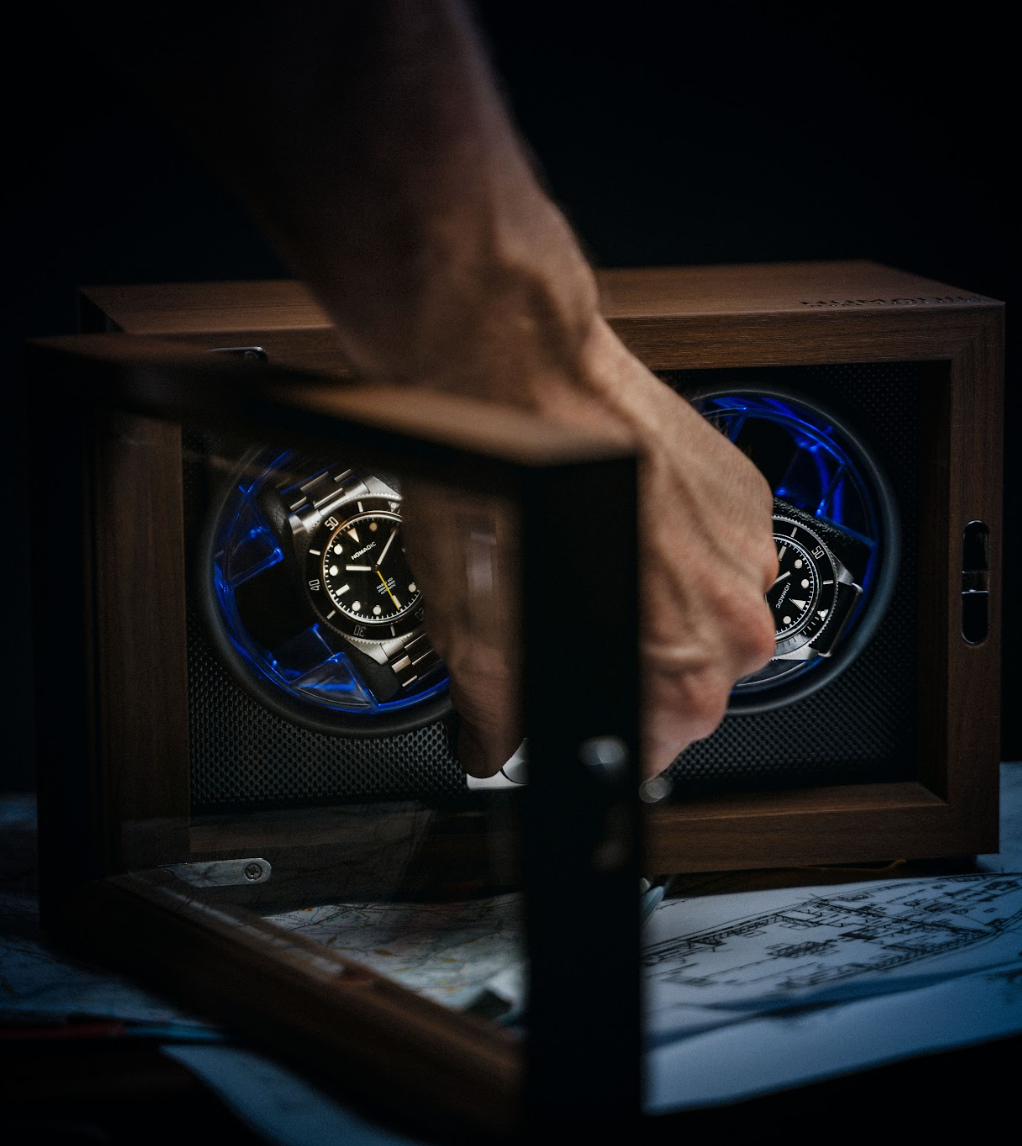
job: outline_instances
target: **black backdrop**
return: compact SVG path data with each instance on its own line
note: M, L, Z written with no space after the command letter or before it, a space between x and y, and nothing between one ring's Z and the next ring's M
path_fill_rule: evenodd
M599 267L868 257L1012 303L1007 252L1007 139L1002 124L1007 88L1005 34L982 5L925 10L920 7L721 6L721 16L644 2L606 7L523 3L483 6L479 15L513 110L550 187ZM51 10L25 15L20 37L9 36L9 66L6 247L25 250L24 268L7 274L20 297L26 324L11 326L4 347L9 470L8 684L4 692L9 751L1 787L31 787L27 610L22 605L31 578L21 554L23 514L53 511L33 504L25 484L21 346L23 337L73 331L75 284L278 277L288 273L244 214L141 95L109 72ZM1007 499L1004 756L1022 758L1019 671L1013 661L1020 618L1010 574L1020 560L1020 511ZM1009 446L1021 422L1009 337L1007 489L1020 477L1019 451ZM55 688L59 692L59 652L49 649ZM54 516L55 544L59 550L59 514Z

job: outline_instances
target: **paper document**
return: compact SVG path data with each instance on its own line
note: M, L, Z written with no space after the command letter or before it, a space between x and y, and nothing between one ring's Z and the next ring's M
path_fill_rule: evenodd
M748 1014L905 990L1022 960L1022 875L967 875L951 877L884 881L670 900L661 904L646 925L643 959L647 985L647 1033L655 1043L692 1029L692 1008Z
M928 987L858 1001L759 1017L652 1048L646 1056L646 1108L651 1114L726 1103L859 1070L919 1054L981 1042L1022 1031L1022 961L1012 966L961 977Z
M524 999L524 940L521 896L510 894L490 898L446 903L370 903L321 906L269 916L268 921L291 931L297 931L435 1001L457 1008L470 1007L487 989L515 1006Z

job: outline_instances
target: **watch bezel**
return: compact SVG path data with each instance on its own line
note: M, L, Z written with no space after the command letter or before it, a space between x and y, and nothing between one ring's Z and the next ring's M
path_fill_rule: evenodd
M819 556L792 533L788 538L794 541L812 563L815 583L813 587L813 600L798 627L787 636L777 642L774 659L780 659L798 649L812 644L824 631L832 621L834 605L837 597L837 571L834 557L822 538L814 534L806 525L776 512L773 516L774 527L779 522L784 522L800 532L809 535L821 551ZM830 601L826 616L815 625L813 618L818 615L820 606L824 599L823 590L828 581L819 575L821 561L826 561L831 575L828 597ZM777 532L775 527L774 540L782 539L785 535Z

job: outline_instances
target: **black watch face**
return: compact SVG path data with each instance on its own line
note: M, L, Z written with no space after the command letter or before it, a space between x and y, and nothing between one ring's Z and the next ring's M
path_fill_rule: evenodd
M364 498L329 515L312 534L306 557L306 583L311 603L322 619L334 628L357 639L383 641L408 633L421 623L424 613L421 593L404 552L398 500Z
M778 576L766 595L774 621L778 656L814 642L832 616L837 590L837 576L831 556L823 543L806 527L786 518L774 516L774 536L779 566Z

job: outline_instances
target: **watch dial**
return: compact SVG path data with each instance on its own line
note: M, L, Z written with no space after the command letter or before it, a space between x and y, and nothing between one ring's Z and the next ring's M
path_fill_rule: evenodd
M778 641L798 632L811 616L819 590L819 578L814 561L805 548L788 535L775 533L774 537L779 565L778 575L767 594L767 601L771 607Z
M332 515L312 534L307 559L307 584L311 601L322 619L349 636L379 641L402 635L421 622L423 614L421 593L405 556L398 502L388 501L374 506L373 499L363 498L353 508L352 516Z
M783 657L808 644L816 638L830 619L837 593L837 581L833 560L826 546L809 529L787 518L774 516L774 535L779 565L778 576L766 595L774 618L777 643L776 657Z

